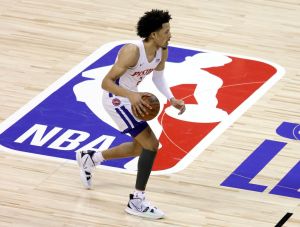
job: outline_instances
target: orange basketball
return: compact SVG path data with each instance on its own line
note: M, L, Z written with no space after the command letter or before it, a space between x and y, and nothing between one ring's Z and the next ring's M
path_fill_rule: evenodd
M160 103L157 97L154 95L150 93L152 95L148 96L146 95L142 96L142 99L149 104L152 108L152 109L145 107L148 113L147 115L141 116L138 112L138 115L133 114L136 115L134 116L142 120L147 121L154 119L158 114L160 109Z

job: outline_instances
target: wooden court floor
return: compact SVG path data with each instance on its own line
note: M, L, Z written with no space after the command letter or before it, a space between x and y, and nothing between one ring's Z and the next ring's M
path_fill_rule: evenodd
M88 0L84 1L74 0L0 0L0 123L1 123L98 48L108 42L121 40L136 39L134 28L137 20L143 12L153 8L168 9L172 15L172 43L222 52L257 57L274 62L284 67L286 72L282 79L277 83L244 114L236 121L185 169L177 173L159 176L152 176L148 185L147 197L167 214L165 219L156 221L147 220L127 215L124 210L135 180L135 175L120 173L99 169L95 170L94 189L87 191L82 188L76 163L72 161L43 158L33 155L25 155L18 152L0 150L0 226L151 226L254 227L262 227L275 226L286 213L294 213L284 226L293 227L300 226L300 199L270 194L271 189L282 179L299 160L300 145L299 141L280 137L274 131L283 122L291 122L300 124L300 4L299 0L217 0L186 0L182 1L160 0L141 1L133 0ZM267 185L265 192L258 192L219 186L265 139L275 140L287 143L286 147L255 178L251 183Z

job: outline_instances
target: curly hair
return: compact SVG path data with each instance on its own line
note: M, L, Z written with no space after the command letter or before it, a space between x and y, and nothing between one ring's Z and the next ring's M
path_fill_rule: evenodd
M140 18L137 24L137 35L141 37L142 38L148 38L152 32L154 32L162 28L162 24L167 23L172 19L172 18L168 11L166 11L155 9L150 10L152 11L145 12L143 16L141 17Z

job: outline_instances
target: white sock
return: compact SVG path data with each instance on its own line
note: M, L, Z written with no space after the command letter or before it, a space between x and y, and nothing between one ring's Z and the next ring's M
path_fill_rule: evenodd
M102 163L100 162L104 161L104 159L102 153L103 152L95 152L92 158L95 163Z
M133 193L134 197L136 197L144 199L145 197L145 191L135 190Z

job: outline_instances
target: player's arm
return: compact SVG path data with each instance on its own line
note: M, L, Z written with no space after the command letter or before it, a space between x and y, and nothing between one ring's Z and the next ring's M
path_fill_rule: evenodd
M174 97L169 87L168 86L164 76L164 73L165 63L168 57L168 49L164 49L162 52L162 59L153 72L153 75L152 80L159 91L169 100L173 98Z
M152 79L154 83L157 88L171 103L171 105L180 110L179 114L182 114L185 110L185 105L183 100L178 100L175 98L174 97L169 87L166 82L164 75L164 73L165 63L168 57L168 49L164 49L162 53L162 59L161 61L153 72L153 76Z
M139 54L138 47L132 44L128 44L121 48L121 49L118 55L117 61L114 64L108 73L104 78L102 82L102 88L107 91L112 93L118 96L127 97L129 97L133 92L117 85L115 82L118 79L125 73L128 68L135 66L138 60L139 56Z
M119 78L125 73L127 69L136 65L139 57L139 51L138 47L132 44L127 44L121 49L118 55L118 59L117 60L108 73L104 78L102 82L102 88L107 91L112 93L118 96L127 97L130 101L133 106L133 111L139 112L141 115L148 114L144 106L151 108L147 103L143 101L141 97L144 94L140 93L134 92L119 86L114 82Z

